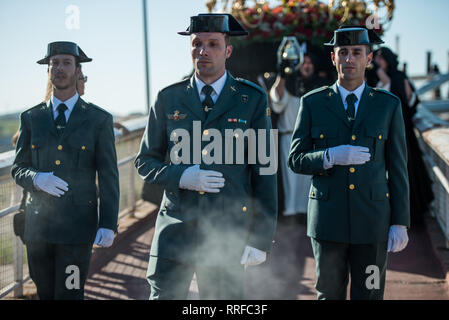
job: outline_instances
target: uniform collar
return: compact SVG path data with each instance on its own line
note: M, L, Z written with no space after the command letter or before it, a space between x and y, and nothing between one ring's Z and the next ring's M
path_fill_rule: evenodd
M356 101L359 102L361 98L361 97L366 85L364 80L363 82L359 87L352 91L350 91L346 89L337 82L337 87L338 88L342 99L344 104L346 101L346 97L350 94L352 93L355 94L358 100Z
M211 84L209 85L213 87L215 93L219 96L226 82L227 76L227 72L225 71L223 75L217 80ZM194 78L197 88L199 96L200 94L201 96L201 91L202 89L206 84L196 76L196 73L194 73Z
M58 104L64 103L67 107L70 114L71 112L79 98L79 94L76 92L75 91L75 95L65 101L62 101L57 98L52 94L51 98L51 101L54 113L55 112L57 112L57 107L60 105Z

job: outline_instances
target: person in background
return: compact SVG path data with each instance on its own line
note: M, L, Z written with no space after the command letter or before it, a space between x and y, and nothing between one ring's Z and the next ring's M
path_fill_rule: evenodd
M294 216L299 223L305 223L306 217L309 188L310 190L311 175L294 174L288 166L287 163L292 135L299 108L300 97L312 90L320 87L324 85L325 81L315 73L316 60L312 53L306 53L303 60L300 65L298 72L288 75L282 72L277 77L276 81L270 91L270 96L272 104L272 110L279 115L277 122L277 126L280 136L279 141L280 151L280 166L282 181L284 199L283 212L283 217L289 217Z
M418 97L410 80L402 71L398 70L398 57L393 51L386 47L382 47L374 52L374 60L376 68L376 73L378 77L377 87L382 88L396 95L401 101L403 119L404 119L406 139L407 143L407 166L409 178L411 224L420 225L424 222L424 214L429 211L431 203L434 198L432 187L432 182L425 164L423 160L423 154L420 148L414 129L413 115L415 115L419 101Z

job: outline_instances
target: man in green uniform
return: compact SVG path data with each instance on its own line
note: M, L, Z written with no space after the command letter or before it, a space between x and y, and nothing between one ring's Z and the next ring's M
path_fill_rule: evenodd
M104 110L81 99L76 90L76 82L81 72L80 63L91 61L74 42L53 42L48 45L46 57L38 61L39 64L48 64L48 75L53 87L53 93L48 102L42 103L23 112L20 117L20 126L15 159L11 173L17 183L30 193L26 206L25 235L30 275L37 287L39 299L84 299L84 284L87 276L93 243L105 247L111 246L117 229L119 194L119 184L112 116ZM98 190L95 181L98 173Z
M407 230L409 223L409 201L404 126L399 99L386 91L369 87L364 82L365 69L372 59L371 44L383 43L374 31L359 27L343 27L335 31L333 41L328 44L334 47L331 57L338 74L338 79L335 85L314 90L302 98L293 136L288 163L293 172L313 175L309 196L307 234L311 239L316 265L318 299L346 299L349 273L351 277L350 299L382 299L384 291L387 251L396 252L403 250L408 243Z
M270 135L271 124L266 95L262 89L250 82L232 77L225 69L225 63L233 51L227 37L247 34L233 16L226 14L201 14L191 18L190 27L181 35L190 35L191 53L195 71L191 78L172 85L160 91L154 106L150 110L149 120L135 164L141 177L147 182L163 186L165 190L155 227L155 233L151 248L147 277L151 287L150 299L186 299L192 277L196 273L200 299L243 299L244 265L255 265L263 262L271 248L276 222L277 195L275 170L264 172L268 168L265 161L260 161L260 157L252 161L256 151L262 153L275 147L266 141ZM259 139L258 144L249 142L247 130L255 129ZM168 152L170 161L164 161ZM271 154L271 159L275 159L275 154Z

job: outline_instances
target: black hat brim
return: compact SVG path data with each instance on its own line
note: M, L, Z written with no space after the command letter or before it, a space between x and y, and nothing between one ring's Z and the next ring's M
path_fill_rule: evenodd
M249 34L237 20L230 14L200 14L197 16L191 16L191 25L184 31L178 32L179 35L187 36L196 33L205 32L219 32L227 34L230 36L244 36ZM221 28L217 28L213 31L209 28L205 28L203 32L201 29L197 30L191 31L191 27L193 24L194 20L199 19L218 19L223 16L227 16L227 25L221 25ZM208 23L205 24L208 25Z
M330 46L335 47L333 46L352 45L368 45L383 44L384 42L377 34L374 30L366 28L367 27L353 26L342 26L338 29L341 33L341 30L354 28L357 29L364 29L367 31L368 39L366 39L370 42L359 43L343 44L336 43L336 38L337 32L334 32L334 34L330 42L322 44L325 46Z
M48 44L46 57L37 61L38 64L49 64L51 57L55 55L62 54L66 54L74 56L78 63L88 62L92 61L76 43L65 41L59 41Z

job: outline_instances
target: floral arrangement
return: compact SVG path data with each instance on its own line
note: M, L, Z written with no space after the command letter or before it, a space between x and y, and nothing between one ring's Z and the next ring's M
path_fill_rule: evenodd
M295 36L300 41L304 41L309 40L312 44L319 45L331 39L333 35L333 31L343 24L348 25L356 25L365 26L374 13L368 9L365 1L343 1L343 5L333 7L320 1L314 0L287 0L272 8L266 3L261 4L257 2L251 7L242 6L238 7L234 6L231 12L244 26L249 31L249 35L245 38L241 38L241 41L260 42L277 41L281 40L284 36ZM382 26L379 22L375 27L375 31L381 36L383 32Z

